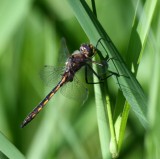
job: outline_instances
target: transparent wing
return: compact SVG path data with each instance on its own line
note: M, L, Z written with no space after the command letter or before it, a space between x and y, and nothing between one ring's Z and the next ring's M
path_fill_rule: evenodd
M62 76L62 75L65 71L65 64L67 59L70 55L69 51L67 47L66 42L64 38L62 38L61 43L61 47L59 53L60 56L59 57L58 63L60 66L61 67L45 66L40 73L40 75L42 79L47 86L53 86L57 85L57 83L61 80ZM61 94L70 99L76 100L79 103L83 104L86 100L88 96L88 90L75 76L72 82L68 82L61 87L60 90Z
M57 84L61 79L63 72L64 74L65 68L66 67L58 67L45 65L44 67L40 72L40 76L42 80L46 86L52 86L52 87L56 85L57 85Z
M60 90L61 94L66 97L74 100L78 102L76 103L82 104L87 100L88 96L88 89L78 80L76 76L75 76L72 82L68 82L61 87ZM63 67L57 67L49 66L45 66L40 73L40 76L42 80L46 86L54 87L60 81L62 77L63 72L64 74L65 68Z
M62 38L61 40L61 44L59 52L59 57L58 61L60 66L64 66L65 63L68 57L71 55L68 49L65 38Z
M46 66L48 65L44 66L44 67L40 72L40 76L42 80L45 84L45 85L50 86L55 86L61 79L63 72L64 74L65 68L65 64L68 57L70 56L69 51L67 47L65 38L62 38L61 41L60 51L59 52L58 67L56 66Z
M86 101L88 97L88 89L78 80L76 76L75 76L72 82L69 82L62 86L62 88L60 90L61 93L66 97L70 99L72 99L76 101L77 103L84 104L85 100Z

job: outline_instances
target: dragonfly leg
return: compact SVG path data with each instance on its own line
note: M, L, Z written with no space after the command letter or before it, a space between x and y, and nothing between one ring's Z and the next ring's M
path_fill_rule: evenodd
M111 58L110 58L106 61L109 62L107 61L112 60L114 66L117 72L118 73L114 72L108 70L108 72L112 73L118 77L122 76L128 78L129 78L129 76L122 74L120 74L116 65L114 62L114 60L118 60L119 62L119 60L113 57Z
M117 76L118 78L120 75L114 72L110 71L107 71L111 73L110 74L103 78L96 73L91 67L92 66L87 65L85 68L85 79L87 84L97 84L104 83L104 80L112 76L113 75L115 75L117 79L118 80ZM87 76L88 78L87 73L87 68L89 68L93 73L99 80L99 82L89 82ZM119 85L119 80L118 83ZM87 66L88 66L89 67L87 67Z
M107 71L111 73L109 77L113 75L116 77L117 81L118 84L121 91L122 91L121 84L120 85L119 81L118 77L123 76L127 78L130 78L127 76L122 74L122 75L118 73L110 71L110 70ZM107 76L106 78L108 78Z
M110 77L114 75L116 77L120 90L122 90L120 86L120 84L118 78L118 77L122 76L127 77L127 76L119 74L118 70L117 72L115 72L108 70L108 71L110 74L105 77L104 78L96 73L91 66L87 64L85 68L85 80L87 84L97 84L104 83L104 80L109 78ZM99 79L99 82L89 82L87 74L89 74L87 72L89 68L95 76ZM93 61L94 64L100 64L98 63Z
M105 42L105 40L109 43L112 41L109 39L105 39L101 37L97 42L96 47L97 48L99 43L100 43L107 54L107 56L105 58L107 64L111 59L113 63L114 67L115 66L117 73L118 71L117 75L122 76L129 78L128 76L124 75L120 75L117 67L114 61L115 60L116 60L123 63L124 62L120 60L115 57L109 57L108 53L103 44L101 41L104 40ZM100 52L98 49L96 50L99 52Z
M101 42L101 40L105 40L105 39L101 37L102 38L98 39L96 46L97 49L99 43L101 43L102 47L103 46Z
M95 72L91 66L87 64L85 67L85 80L87 84L99 84L104 82L102 80L101 82L101 77ZM89 82L87 76L88 78L87 73L88 75L87 70L90 69L93 73L100 81L98 82Z

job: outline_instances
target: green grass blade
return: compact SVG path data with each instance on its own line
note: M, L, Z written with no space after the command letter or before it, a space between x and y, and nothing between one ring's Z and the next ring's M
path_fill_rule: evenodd
M157 21L154 21L159 24L157 25L156 23L157 28L156 30L155 37L153 34L152 45L148 45L150 46L149 50L154 48L154 52L153 57L154 55L152 66L152 71L153 69L151 82L150 89L149 103L148 112L148 117L150 125L150 128L146 136L146 144L145 142L146 148L146 158L148 159L155 158L153 159L158 159L159 158L160 150L159 151L160 143L160 130L159 126L160 120L159 116L160 112L160 100L159 96L160 92L160 70L159 72L160 64L160 48L159 44L160 38L160 16L158 16ZM158 11L159 13L159 9L158 7Z
M103 44L105 48L105 51L102 47L101 51L103 56L106 57L106 50L110 57L113 57L119 60L114 60L114 62L120 74L128 76L130 78L122 77L124 76L119 77L119 82L121 85L122 90L125 97L131 106L136 115L139 119L142 125L146 128L148 124L146 117L146 112L147 100L145 95L140 85L136 79L129 70L128 70L121 57L111 40L108 36L106 32L104 30L101 25L92 13L85 1L78 1L68 0L68 1L74 12L76 17L80 23L82 27L92 43L96 46L96 43L100 37L103 37L105 40ZM117 84L117 78L116 80L115 78L116 82Z
M135 16L132 30L130 38L129 45L126 57L126 61L130 69L131 69L132 66L132 70L135 72L136 75L138 67L140 62L140 60L142 56L144 47L145 47L146 39L150 28L151 22L152 21L155 10L155 7L157 3L157 0L147 0L145 4L142 11L142 5L140 1L139 2L137 6L135 6L136 8L136 12ZM140 13L141 15L138 14Z
M110 129L111 138L110 143L110 151L112 155L112 158L114 158L118 157L119 153L118 155L118 148L116 134L114 125L113 120L111 108L111 105L109 96L106 96L107 108L108 112L107 110L108 114L108 117Z
M20 151L6 138L1 132L0 135L0 158L5 159L9 159L7 158L12 159L25 159L25 158L21 152L20 154Z
M102 153L103 158L109 158L110 155L108 147L109 147L109 127L107 122L107 118L106 107L105 94L103 93L101 93L105 90L101 88L100 85L95 85L94 89L95 91L95 98L97 113L98 127L99 131L99 135L101 147ZM96 70L96 67L95 68Z
M136 74L139 65L140 59L142 56L145 45L146 38L148 34L152 19L153 19L153 15L155 11L155 6L157 1L152 1L148 0L145 4L142 11L142 3L141 5L140 1L136 2L135 1L133 2L136 9L134 20L134 22L131 34L131 38L130 38L128 50L126 60L128 65L130 69L133 68ZM120 109L124 111L122 112L117 113L116 118L115 129L117 138L118 150L120 151L121 146L124 136L125 129L128 116L130 108L130 106L128 102L126 102L125 106L124 104L124 109L119 107L120 104L117 105L119 106L116 106L115 111L119 110ZM118 102L116 103L121 103L122 102ZM121 97L120 97L121 99L123 98ZM117 127L118 124L118 129Z
M123 95L119 90L118 95L114 111L114 116L113 118L115 130L116 137L118 150L116 151L120 152L121 147L123 139L125 134L125 130L126 126L129 113L130 109L130 107L127 102L126 103Z

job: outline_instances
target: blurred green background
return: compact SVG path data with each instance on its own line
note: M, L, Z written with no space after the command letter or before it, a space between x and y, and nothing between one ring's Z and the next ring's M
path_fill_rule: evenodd
M68 159L98 159L102 158L97 124L96 111L93 88L90 85L90 91L89 98L85 104L81 107L75 102L73 102L58 93L55 96L47 105L45 109L26 127L21 130L20 125L26 116L43 98L51 88L45 89L43 83L39 77L39 72L44 65L56 65L59 51L61 38L65 37L68 47L71 52L79 48L80 44L89 41L86 36L80 25L75 18L71 9L66 0L13 0L0 0L0 130L28 159L48 159L52 158L61 159L63 158ZM96 2L98 18L101 23L121 54L124 58L127 51L135 13L135 1L121 0L101 0ZM135 157L140 159L144 157L144 141L145 133L138 120L131 111L127 126L125 141L122 147L122 151L119 158L125 158L130 159ZM155 45L153 48L153 42L156 38L152 36L157 34L157 16L159 12L157 11L154 16L150 35L153 38L147 38L146 44L139 68L138 75L138 79L148 96L152 95L148 92L152 86L153 69L155 68L154 61ZM88 4L90 5L90 1L88 0ZM159 8L157 4L157 10Z

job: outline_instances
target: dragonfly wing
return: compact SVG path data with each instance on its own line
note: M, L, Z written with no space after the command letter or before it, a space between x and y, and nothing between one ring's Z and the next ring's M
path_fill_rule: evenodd
M40 76L42 80L46 86L51 86L53 87L61 80L62 76L63 72L64 74L65 68L66 67L58 67L50 66L46 65L40 72Z
M83 103L87 100L88 96L88 89L78 80L76 76L75 76L72 82L69 82L62 86L62 88L60 90L61 94L70 99L72 99L81 104L85 104Z
M58 66L59 67L55 66L46 66L48 65L44 66L44 67L40 72L40 76L43 81L44 81L45 85L50 86L55 86L61 79L62 75L65 71L65 64L67 59L70 55L69 51L67 47L65 38L62 38L61 41L61 45L59 53Z
M59 57L58 61L60 66L62 65L63 66L65 64L66 60L70 55L69 49L68 49L65 38L63 38L62 37L61 42L59 53Z

